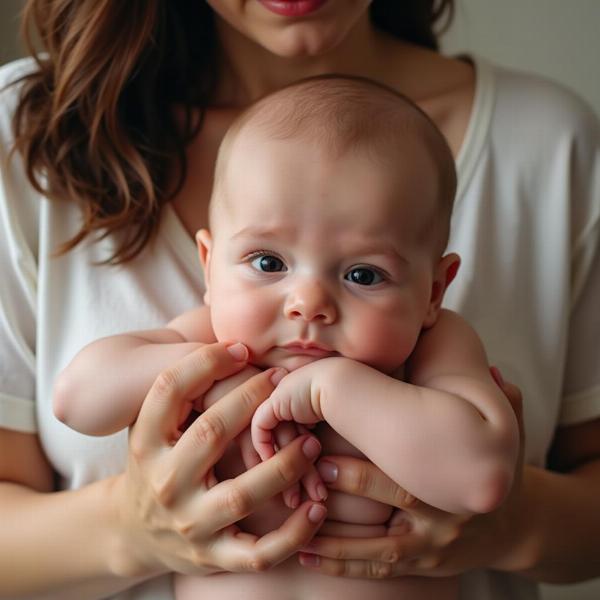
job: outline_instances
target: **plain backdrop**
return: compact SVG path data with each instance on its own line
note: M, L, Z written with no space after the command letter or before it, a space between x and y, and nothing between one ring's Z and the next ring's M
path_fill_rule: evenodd
M503 65L544 75L573 89L581 96L600 114L600 0L457 0L457 11L454 23L442 40L444 50L451 54L470 52L479 54ZM18 42L18 14L24 0L0 0L0 64L19 56L23 53ZM544 600L600 600L600 580L571 586L543 586Z

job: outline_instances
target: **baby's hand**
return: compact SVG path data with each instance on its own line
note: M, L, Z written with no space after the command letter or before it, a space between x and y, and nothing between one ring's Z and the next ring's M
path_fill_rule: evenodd
M264 461L273 456L278 448L282 448L306 430L304 426L310 427L323 420L320 408L320 398L313 387L309 368L306 367L284 377L272 394L255 412L251 425L252 443L259 457ZM327 489L315 468L311 468L302 479L302 483L310 499L317 501L324 500L327 496ZM300 502L299 490L295 486L284 493L284 500L291 509ZM296 427L282 426L287 423Z
M279 450L291 443L295 438L308 432L306 428L300 425L288 422L280 422L272 432L275 442L276 449ZM237 436L236 440L239 446L244 466L248 470L260 463L261 459L255 449L252 442L250 428L249 426L242 433ZM296 509L300 505L301 501L300 484L296 483L282 493L283 500L286 506L292 509Z

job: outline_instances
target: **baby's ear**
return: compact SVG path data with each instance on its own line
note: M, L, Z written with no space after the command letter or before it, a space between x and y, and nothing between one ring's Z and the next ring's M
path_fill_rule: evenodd
M209 306L210 303L210 296L209 292L210 288L210 266L212 243L211 233L206 229L202 229L197 232L195 237L198 250L199 258L204 274L205 286L206 290L204 296L204 303Z
M434 278L432 283L431 294L428 310L423 325L424 328L433 326L437 319L446 290L455 277L460 265L460 258L456 253L451 253L441 258L434 272Z

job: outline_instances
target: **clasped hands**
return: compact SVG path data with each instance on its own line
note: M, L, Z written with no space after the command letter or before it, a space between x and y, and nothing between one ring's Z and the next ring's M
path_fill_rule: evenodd
M314 435L288 433L276 442L281 449L270 458L231 480L217 482L213 469L228 444L246 430L254 413L277 386L282 373L272 369L251 376L208 409L181 435L178 430L181 414L217 382L240 372L247 366L247 350L222 343L203 346L162 373L150 390L129 436L129 451L126 471L115 479L111 501L115 516L115 549L112 570L124 576L143 578L172 571L197 574L264 570L300 551L300 563L325 574L358 577L389 577L407 574L434 576L455 573L479 566L491 566L510 546L515 514L519 514L520 479L517 475L513 491L501 509L489 515L458 517L433 509L411 497L371 462L345 456L322 456L318 469L330 490L366 497L397 507L398 511L390 521L386 537L367 539L315 536L327 516L323 503L308 500L301 503L280 528L261 537L244 532L235 524L274 496L288 489L305 475L322 450ZM520 398L515 387L502 384L518 415Z
M521 394L516 386L504 382L498 370L492 367L491 374L509 400L518 419L520 431L520 454L513 488L503 505L492 513L475 515L457 515L448 513L425 504L403 489L369 461L345 456L323 457L316 468L311 466L301 480L308 497L313 500L326 499L323 482L332 490L368 498L396 508L387 525L386 536L378 538L342 538L318 533L300 555L300 564L330 575L370 578L381 578L405 575L440 576L455 575L474 568L519 569L522 553L517 550L526 513L522 495L523 445L524 439ZM321 399L327 394L335 392L337 377L352 377L352 360L333 358L313 363L286 376L273 393L256 411L251 424L252 444L245 442L245 460L250 466L257 457L266 461L298 435L306 433L305 425L309 427L324 419ZM298 483L284 492L284 500L291 509L300 503Z
M325 518L326 508L320 503L307 501L297 508L278 529L260 537L242 531L236 524L298 480L319 455L321 446L313 435L300 436L271 459L230 480L218 482L213 468L221 458L228 444L247 428L256 409L272 392L282 374L273 368L255 374L226 394L196 419L182 434L179 429L182 415L188 414L196 399L202 397L215 383L242 371L247 365L248 351L240 344L217 343L203 346L160 374L145 399L136 422L130 429L128 461L125 472L115 478L110 499L114 522L114 545L107 553L112 557L111 571L119 576L142 579L170 572L204 575L220 572L261 571L281 562L295 553L312 538Z

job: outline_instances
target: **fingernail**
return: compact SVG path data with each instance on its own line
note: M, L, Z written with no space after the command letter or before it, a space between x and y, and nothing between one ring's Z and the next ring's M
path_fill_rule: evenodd
M317 495L320 500L326 500L328 495L327 489L323 484L319 483L316 488Z
M248 356L248 351L245 345L241 343L236 343L227 347L227 350L233 358L237 361L243 361L247 360Z
M493 366L489 368L492 375L492 376L496 382L500 387L504 387L504 380L502 375L500 371L497 367Z
M331 483L336 481L338 476L338 467L333 463L326 461L320 461L317 465L317 470L324 482Z
M306 439L302 446L302 451L306 458L310 460L314 460L319 455L321 450L321 446L317 439L311 436Z
M299 493L294 492L291 496L289 500L290 504L289 508L293 509L297 508L300 504L300 497Z
M299 561L301 565L309 567L318 567L320 564L320 559L319 555L299 553Z
M320 504L313 504L309 510L307 514L309 521L315 524L320 522L324 519L326 514L326 510L324 506Z
M271 383L276 386L285 376L289 372L285 369L283 368L279 368L275 369L270 378Z

